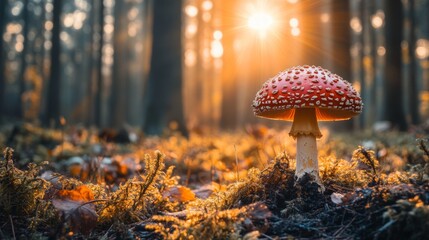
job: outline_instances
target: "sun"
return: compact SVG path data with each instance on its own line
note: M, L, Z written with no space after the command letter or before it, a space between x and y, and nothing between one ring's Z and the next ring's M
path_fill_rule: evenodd
M264 12L258 12L249 16L248 21L248 27L252 29L254 29L261 32L265 32L269 30L273 25L274 21L273 17L269 14Z

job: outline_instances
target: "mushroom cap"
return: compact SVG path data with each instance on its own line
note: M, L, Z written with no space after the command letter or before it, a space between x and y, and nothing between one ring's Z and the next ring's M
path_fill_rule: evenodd
M301 66L293 67L281 72L274 77L265 82L262 87L257 93L252 106L255 115L261 117L280 120L293 121L296 109L305 108L315 108L317 121L333 121L346 120L361 113L363 105L359 94L350 83L346 81L339 76L319 67L305 65Z

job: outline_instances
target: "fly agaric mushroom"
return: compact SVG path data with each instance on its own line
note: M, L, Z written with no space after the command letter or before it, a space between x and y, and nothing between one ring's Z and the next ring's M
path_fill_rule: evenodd
M253 102L253 108L255 116L266 118L289 121L293 122L289 135L297 140L296 168L295 175L297 180L301 179L306 173L312 176L315 182L323 189L319 179L318 158L316 139L322 137L317 121L333 121L346 120L358 114L362 111L362 102L360 96L350 83L344 80L340 77L320 67L310 66L304 66L292 67L278 74L264 83L261 90L259 90Z

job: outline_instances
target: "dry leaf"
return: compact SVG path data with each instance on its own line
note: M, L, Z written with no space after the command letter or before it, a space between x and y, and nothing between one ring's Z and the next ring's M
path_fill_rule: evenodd
M79 232L85 235L89 235L92 229L94 229L97 223L97 219L98 217L95 211L94 203L85 204L84 202L78 201L59 199L53 199L52 203L56 209L60 211L60 215L64 222L68 222L72 231L75 232Z
M168 198L170 201L174 201L185 202L195 200L195 195L189 188L181 186L173 186L175 187L170 187L165 190L164 190L162 194L164 198Z
M76 187L76 189L72 190L60 190L58 193L58 197L62 199L68 200L79 201L84 202L94 200L94 196L92 192L87 186L83 185Z
M335 204L338 204L336 205L343 203L343 201L344 195L339 193L334 193L336 192L332 193L330 197L332 202Z
M73 190L61 190L57 192L56 198L51 201L53 205L60 213L61 218L63 219L64 223L69 223L70 228L74 232L79 232L85 235L89 235L92 229L96 226L98 217L95 211L95 207L93 203L88 203L89 201L94 200L94 196L91 190L87 186L83 185Z
M206 199L214 192L215 188L214 184L207 184L205 185L204 185L199 188L194 190L195 196L198 198L202 199Z

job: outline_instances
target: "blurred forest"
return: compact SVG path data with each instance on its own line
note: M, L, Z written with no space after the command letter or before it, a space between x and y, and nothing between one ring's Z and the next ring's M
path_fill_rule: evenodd
M24 121L36 122L46 126L58 126L61 116L70 124L81 124L85 126L110 127L136 126L151 134L160 134L167 127L185 132L189 130L211 132L221 129L237 129L249 124L265 121L254 118L250 105L255 94L265 80L282 70L295 65L319 65L349 80L361 94L364 104L363 114L353 120L343 123L344 128L359 128L370 129L379 126L404 130L416 124L426 123L429 117L429 0L287 0L254 1L242 0L135 0L120 1L109 0L1 0L0 5L0 113L1 122Z

